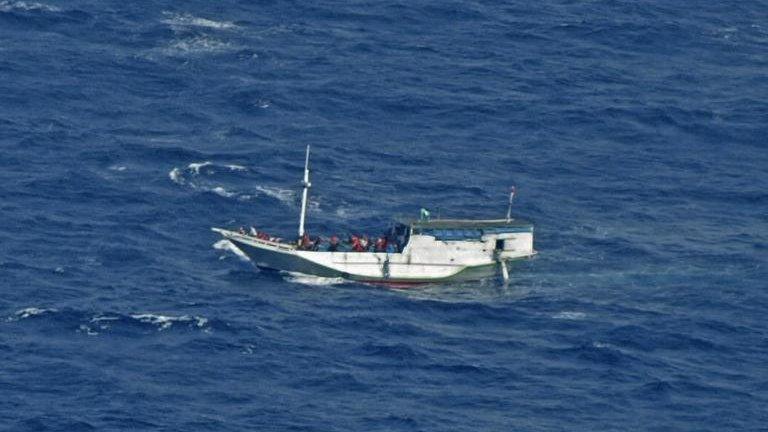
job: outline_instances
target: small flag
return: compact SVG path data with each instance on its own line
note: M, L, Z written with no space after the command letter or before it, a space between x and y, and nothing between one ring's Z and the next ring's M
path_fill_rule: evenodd
M426 209L425 208L421 208L420 211L420 220L424 221L429 220L430 216L430 212Z

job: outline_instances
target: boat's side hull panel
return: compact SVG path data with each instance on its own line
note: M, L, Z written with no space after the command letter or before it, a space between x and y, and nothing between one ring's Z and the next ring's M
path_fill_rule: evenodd
M293 253L272 250L253 246L247 243L229 239L244 253L245 253L254 264L260 267L291 272L295 272L325 277L344 277L341 273L329 268L305 259Z

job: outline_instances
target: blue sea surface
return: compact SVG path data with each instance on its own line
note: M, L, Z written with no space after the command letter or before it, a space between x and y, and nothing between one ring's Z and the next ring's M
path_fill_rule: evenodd
M0 431L755 431L768 429L768 5L765 1L560 0L526 1L234 1L0 0ZM304 147L312 144L312 187L308 229L314 234L381 231L396 214L416 215L422 206L443 217L504 217L509 186L517 185L514 214L535 221L537 257L515 268L508 286L499 279L397 290L259 270L233 253L209 227L255 226L285 237L295 235Z

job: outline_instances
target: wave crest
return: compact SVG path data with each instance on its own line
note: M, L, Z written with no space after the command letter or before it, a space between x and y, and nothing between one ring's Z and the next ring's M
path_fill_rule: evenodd
M30 308L21 309L15 312L14 315L8 318L8 321L12 321L24 319L41 315L51 313L57 312L57 309L51 308L45 309L47 308L28 307Z
M175 326L182 328L200 330L207 333L212 331L212 323L205 316L184 314L178 315L151 313L138 313L127 315L115 313L93 313L64 309L29 307L17 311L6 319L6 322L15 322L20 324L34 321L46 325L51 325L60 330L74 331L92 336L102 333L137 333L146 333L146 326L154 327L159 331L167 330Z
M225 239L223 239L213 244L214 249L232 253L239 258L244 261L251 261L245 253L244 253L231 242Z
M234 23L227 21L218 21L205 18L197 17L187 13L183 14L176 14L165 12L164 15L168 18L162 21L162 22L169 25L174 29L178 29L190 27L199 27L223 30L233 29L237 27Z
M36 2L14 1L2 0L0 3L0 12L27 11L57 12L61 12L61 9L57 7L41 3Z

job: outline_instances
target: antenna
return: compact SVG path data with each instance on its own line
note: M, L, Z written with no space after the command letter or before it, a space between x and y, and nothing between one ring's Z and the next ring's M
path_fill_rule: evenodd
M303 180L302 182L303 188L300 219L298 232L299 238L303 237L305 231L304 227L306 216L307 207L308 191L312 184L309 181L309 163L310 145L307 145Z
M512 186L510 191L508 207L506 218L507 223L511 222L511 213L513 201L516 190L515 186Z

